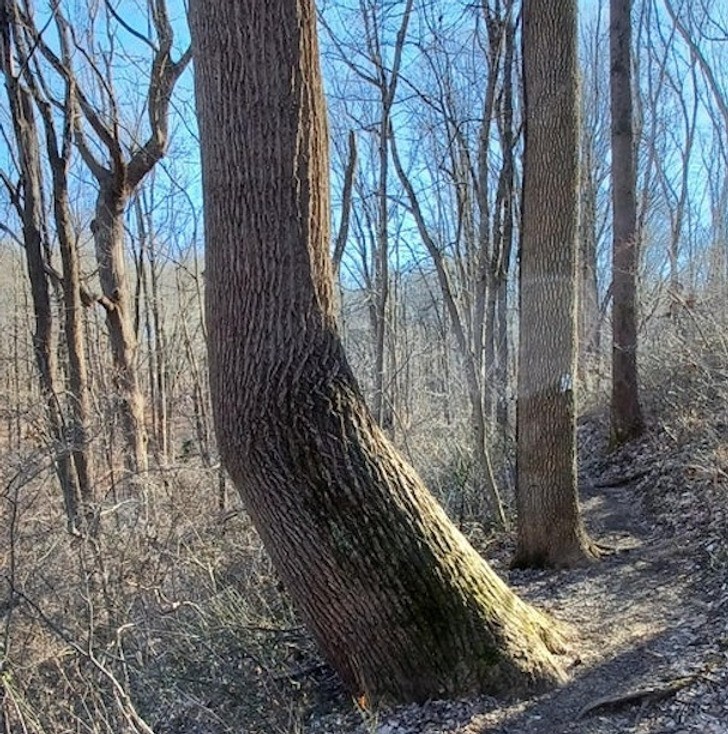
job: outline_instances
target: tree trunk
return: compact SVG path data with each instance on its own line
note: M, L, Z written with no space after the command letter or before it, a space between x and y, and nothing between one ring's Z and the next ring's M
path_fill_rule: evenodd
M146 200L145 193L141 192L135 197L134 206L136 215L139 244L138 265L144 301L144 329L147 341L151 418L153 438L153 451L157 465L163 467L168 465L169 449L167 371L167 338L161 308L161 300L159 282L159 266L157 260L157 246L153 224L149 209L150 205ZM148 264L148 271L145 265L145 258Z
M507 444L509 437L508 394L509 390L508 365L509 361L508 304L508 283L514 236L514 202L516 198L515 183L515 149L517 138L514 122L514 107L513 98L516 34L516 25L513 17L515 1L510 0L505 9L503 87L498 118L499 133L503 152L503 163L500 176L497 197L496 235L493 268L496 295L494 332L492 336L495 345L496 363L495 379L497 400L496 407L496 425L502 441Z
M315 10L311 0L275 0L262 4L195 1L190 8L196 63L196 85L202 144L206 228L207 308L213 408L222 458L242 496L282 578L323 651L353 693L377 699L417 700L474 690L524 691L555 683L563 677L548 648L554 647L553 623L515 597L457 531L378 428L364 404L337 335L329 249L328 138L315 31Z
M525 106L525 145L520 284L520 329L517 434L517 474L518 545L515 566L566 567L586 562L593 554L580 517L577 489L575 403L574 388L576 365L576 240L578 207L577 0L560 0L548 3L526 0L524 7L523 49Z
M144 416L145 402L140 388L136 363L137 339L134 330L125 263L123 213L128 198L119 188L124 186L110 172L101 183L96 205L95 218L91 225L94 241L114 367L114 382L117 393L122 426L128 448L124 453L127 469L133 473L144 472L148 469L146 445L147 441Z
M487 279L488 283L486 291L484 334L484 354L483 383L485 387L483 396L484 412L488 424L492 426L498 399L497 393L496 374L498 351L496 322L497 318L497 296L496 279L493 273L489 271Z
M389 249L388 226L389 207L387 182L388 166L389 111L384 100L379 135L379 168L380 181L377 193L378 201L378 212L376 240L377 244L375 262L374 345L374 375L373 413L380 426L391 429L392 423L390 396L385 394L385 380L386 372L385 357L386 339L388 330L387 315L389 299Z
M508 285L510 266L514 237L514 202L516 198L515 183L515 148L517 140L514 122L513 100L516 24L512 17L514 2L509 2L506 17L502 109L499 118L499 127L503 149L502 192L498 197L500 204L500 254L495 267L497 296L496 313L496 351L497 357L496 380L498 400L496 408L496 424L504 441L508 441L509 431L508 400L509 384L508 370L510 350L508 328Z
M508 371L509 361L508 306L508 283L506 277L497 281L496 327L497 353L496 380L498 401L496 407L496 424L504 442L508 440L510 434L509 425L509 375Z
M585 135L582 142L582 156L580 190L581 197L579 232L579 366L582 377L587 381L590 364L589 356L599 356L600 346L600 322L597 271L597 222L596 183L592 175L594 155L592 138Z
M42 119L45 133L46 148L52 179L52 195L55 230L62 261L63 319L63 330L68 358L68 399L70 407L69 436L79 496L85 506L86 520L91 517L91 506L95 499L94 484L94 466L90 432L91 401L83 318L84 298L82 294L81 277L77 239L74 234L69 199L68 170L72 147L72 126L68 117L71 111L67 109L61 136L57 135L52 106L42 95L35 79L31 77L32 81L34 98Z
M73 235L68 198L67 173L67 160L53 153L52 160L54 217L61 255L63 272L64 332L68 355L69 399L71 410L71 437L72 453L80 498L89 512L89 506L94 500L94 479L93 456L90 441L91 404L89 390L88 367L84 338L83 315L79 258L76 239ZM51 131L47 129L48 136Z
M643 432L644 426L638 391L637 353L636 283L638 255L636 199L636 175L633 130L631 72L631 0L610 0L610 70L612 162L613 246L612 262L613 276L611 439L613 445L619 445L635 438Z
M67 438L64 432L64 420L57 390L57 362L53 342L53 320L47 271L48 249L43 202L43 186L40 156L40 140L35 118L32 96L14 70L13 30L16 9L4 0L0 4L0 67L3 73L17 149L17 161L22 187L22 195L14 203L22 223L24 248L32 299L34 320L32 343L39 379L40 389L45 405L55 470L63 495L69 530L76 530L78 516L78 489Z

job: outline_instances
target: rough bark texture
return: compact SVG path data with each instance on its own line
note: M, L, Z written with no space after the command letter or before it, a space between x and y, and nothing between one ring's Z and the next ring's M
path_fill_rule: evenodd
M48 160L52 179L52 196L55 230L62 261L63 319L63 329L68 357L68 399L70 415L67 421L67 434L70 441L80 500L85 505L84 512L90 517L90 507L94 500L94 482L93 457L90 438L91 400L83 322L83 311L84 305L77 239L74 235L69 197L68 171L72 145L72 122L70 109L66 108L60 138L57 132L51 105L42 93L35 79L30 75L26 75L43 122Z
M576 242L578 202L577 0L562 0L547 3L531 0L524 3L523 49L525 97L525 139L524 190L520 272L520 327L517 430L518 434L517 486L518 544L515 565L567 567L584 562L592 555L580 516L577 489L574 388L576 365Z
M207 316L213 407L221 454L286 586L326 656L352 691L370 698L419 699L473 690L521 690L541 688L562 679L550 650L557 642L553 623L515 597L457 531L372 420L347 363L336 331L329 248L328 141L315 31L315 11L312 0L273 0L265 4L196 1L190 5L201 133L206 226Z
M144 416L145 402L139 383L136 361L137 341L133 326L129 287L127 283L124 249L124 210L129 197L129 192L122 173L108 171L99 181L100 186L92 228L100 283L103 296L114 368L114 379L123 429L128 445L124 455L127 467L133 473L144 472L148 469L147 448L147 437Z
M613 445L619 445L640 435L645 428L639 401L637 365L636 281L638 254L635 157L633 133L631 74L631 0L610 0L610 80L611 102L613 239L613 277L611 437Z

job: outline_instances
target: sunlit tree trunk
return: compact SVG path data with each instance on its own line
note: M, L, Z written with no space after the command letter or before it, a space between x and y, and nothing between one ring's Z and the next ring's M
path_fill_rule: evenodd
M46 133L46 147L49 156L53 182L53 204L55 225L62 262L62 280L64 311L63 330L68 358L68 387L71 418L70 435L73 460L78 486L79 495L88 512L95 499L93 450L91 444L91 401L87 357L84 338L84 306L77 239L73 231L68 193L68 171L71 149L70 124L66 120L60 149L56 136L49 106L40 101Z
M496 423L503 440L507 439L509 432L508 394L509 388L509 362L510 352L508 322L508 284L514 236L515 180L515 148L517 140L514 123L514 69L516 45L516 25L513 15L513 3L509 3L505 18L503 87L500 111L498 117L500 138L503 151L503 164L500 176L496 204L496 237L493 266L495 295L495 311L494 328L491 338L495 345L496 364L495 381L497 397L496 410Z
M284 582L323 651L353 693L376 699L418 700L472 690L524 691L555 683L562 677L549 649L555 645L552 623L513 595L458 532L379 429L364 403L338 339L329 247L328 137L316 38L316 18L312 0L272 0L265 4L196 1L191 6L202 149L206 228L207 318L213 408L222 458L242 496Z
M594 555L580 518L577 488L575 403L577 250L578 188L578 133L577 0L555 0L549 3L527 0L524 5L523 50L525 106L525 141L524 184L520 264L520 326L517 429L517 482L518 542L515 566L566 567L584 563Z
M79 508L78 488L64 425L61 397L58 390L57 359L53 341L53 319L48 271L49 249L45 219L39 131L37 126L32 95L16 71L14 46L18 41L17 8L8 0L0 0L0 68L3 74L16 146L17 162L21 184L13 199L22 227L22 237L30 286L34 321L32 341L41 392L45 405L55 470L62 490L69 529L76 529Z

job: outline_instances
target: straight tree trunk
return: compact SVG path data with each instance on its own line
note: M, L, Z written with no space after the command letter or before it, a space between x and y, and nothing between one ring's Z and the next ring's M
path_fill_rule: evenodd
M154 229L146 200L143 205L144 193L140 192L135 198L134 206L136 215L139 245L138 263L139 277L144 298L144 328L147 340L150 399L154 442L153 451L157 465L163 467L167 466L169 453L167 374L167 354L166 335L160 302L159 276Z
M638 253L636 195L636 170L633 129L631 70L631 0L610 0L610 64L613 232L612 266L613 270L611 441L616 447L637 437L645 430L639 398L637 364L637 336L636 285Z
M169 397L168 392L167 337L161 303L159 266L157 261L156 242L150 240L149 256L151 287L151 294L152 322L154 334L155 371L153 377L156 384L155 394L156 402L156 433L161 465L166 467L169 457L169 418L168 409Z
M498 401L496 407L496 422L500 434L505 443L510 436L508 400L509 390L509 352L508 313L508 283L506 279L498 279L497 285L496 324L497 354L496 382L498 389Z
M63 331L68 358L68 397L70 415L68 435L70 442L79 496L88 520L91 516L91 506L94 501L94 466L90 435L91 403L83 314L85 302L82 290L77 238L73 229L69 197L68 170L72 147L72 122L70 118L70 110L66 107L60 138L57 133L51 105L41 92L41 86L34 77L27 75L32 84L32 92L43 122L46 145L52 180L52 195L55 230L62 261L63 319Z
M593 147L593 140L584 136L582 147L581 182L580 186L581 196L579 231L579 364L581 375L587 380L589 367L589 356L598 355L600 350L600 328L599 299L597 275L597 239L596 182L592 179Z
M525 102L525 140L524 183L520 264L520 330L517 427L517 483L518 543L514 566L567 567L584 563L594 555L582 524L577 491L575 401L574 388L576 365L576 245L578 202L578 131L577 0L557 0L547 3L536 0L524 1L523 54Z
M88 367L84 338L83 309L79 259L76 239L73 233L68 196L67 173L68 158L66 154L70 147L70 141L65 141L62 154L56 148L55 135L50 127L51 121L47 114L44 118L46 126L47 147L50 152L53 181L53 199L55 226L61 254L63 275L64 333L68 357L69 399L71 411L71 447L80 498L86 507L87 513L94 500L94 477L93 456L90 437L91 403L89 390Z
M3 73L17 151L17 159L23 194L14 203L22 223L24 248L31 293L34 321L32 341L41 394L45 405L55 470L61 487L69 529L76 530L79 500L77 483L64 426L64 420L57 387L57 361L53 341L53 321L48 274L48 244L46 234L39 133L36 122L32 95L15 71L13 40L17 28L16 7L8 0L0 0L0 68Z
M529 691L560 681L562 676L550 651L558 640L550 621L515 597L459 533L371 419L343 352L335 324L335 303L329 255L328 135L317 49L315 8L311 0L275 0L265 3L192 2L191 23L196 63L196 87L202 146L206 230L207 316L213 409L222 459L244 500L282 578L323 651L352 692L370 699L418 700L475 690Z
M496 379L496 374L498 355L497 332L496 326L497 316L497 283L493 272L488 272L485 306L484 341L483 382L485 387L483 396L484 412L488 423L492 426L498 399Z
M438 354L439 360L439 364L435 372L439 377L441 387L440 391L442 396L442 412L445 423L450 426L453 420L451 406L450 353L451 349L449 335L449 313L446 305L443 301L442 313L439 319L441 324Z
M500 255L495 269L496 275L497 302L496 307L496 331L497 359L496 380L498 399L496 410L496 422L503 440L507 440L509 432L508 400L509 384L508 370L510 350L508 328L508 284L511 258L514 239L514 202L516 198L515 183L515 154L516 138L514 122L513 97L516 36L516 24L513 18L515 2L509 2L506 17L502 111L500 118L500 127L503 150L502 193L499 197L502 209L500 217L501 225L501 240Z
M118 174L109 172L101 179L92 228L101 287L113 362L113 375L122 427L128 448L124 453L127 469L133 473L145 472L148 468L147 451L147 439L144 416L145 400L140 387L136 362L137 338L134 329L124 251L124 234L123 215L129 196Z
M513 17L515 1L510 0L505 7L503 39L503 87L497 119L500 139L503 152L503 162L500 174L496 202L496 217L494 241L495 248L492 267L495 295L494 331L491 336L494 345L496 398L495 415L498 432L505 445L509 439L508 395L509 389L508 365L509 361L508 306L508 286L510 266L514 237L514 202L516 198L515 183L515 149L517 137L515 132L513 95L516 40L516 24Z
M389 249L388 222L389 212L388 189L388 167L389 111L385 99L382 103L382 114L379 133L379 169L380 181L377 193L378 203L378 213L376 239L377 245L375 263L374 343L374 375L373 414L379 425L388 428L392 427L391 404L391 396L385 393L385 381L386 373L385 356L386 340L388 329L388 311L390 280L389 271ZM381 92L386 97L386 85Z

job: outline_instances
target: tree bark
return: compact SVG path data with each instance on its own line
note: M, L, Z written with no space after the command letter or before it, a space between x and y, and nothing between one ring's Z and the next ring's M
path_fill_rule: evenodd
M579 352L579 370L585 381L588 377L588 371L591 366L589 358L593 356L598 357L600 349L600 334L599 299L597 273L597 184L594 180L592 166L594 158L592 133L582 136L582 157L580 186L581 196L579 231Z
M377 699L417 700L474 690L528 691L558 682L563 677L550 651L558 641L550 621L518 599L478 556L389 443L366 408L337 336L329 245L328 140L312 0L275 0L262 4L195 1L190 8L196 63L196 88L201 131L206 228L207 316L213 409L222 458L242 496L284 582L323 651L353 693Z
M577 0L560 0L548 3L526 0L524 7L523 50L525 106L525 138L524 183L520 264L520 329L517 430L517 480L518 544L514 566L565 567L582 564L594 556L580 517L577 488L575 404L574 387L576 367L576 241L578 210L578 131Z
M67 168L70 139L64 140L61 153L57 149L57 143L49 110L44 118L53 181L53 201L55 225L61 254L63 275L62 283L64 307L64 332L68 357L69 397L71 412L71 447L80 498L88 514L94 499L94 470L90 431L91 401L86 350L84 341L83 310L79 257L76 239L73 234L68 196Z
M125 271L123 214L130 197L165 153L168 145L168 111L174 86L190 60L189 48L175 63L171 58L174 36L164 0L157 0L150 18L155 32L155 42L148 45L154 49L146 101L149 135L143 144L132 146L131 154L123 138L112 91L113 79L103 79L101 86L111 98L111 120L97 109L85 94L80 80L73 70L72 37L70 25L59 4L52 7L52 17L58 30L61 56L47 44L42 33L32 24L32 18L25 18L26 30L41 53L65 82L68 90L65 112L73 119L74 141L81 157L98 184L95 217L91 224L102 291L99 301L105 308L114 367L114 380L127 446L124 454L127 468L133 473L146 471L148 465L144 413L144 397L139 384L136 361L137 342L130 310L131 303ZM102 75L90 54L83 51L84 57L98 75ZM90 130L93 135L95 146L86 136ZM104 161L99 154L102 149L106 157Z
M509 2L505 16L503 88L501 104L501 113L498 117L500 138L503 151L503 161L497 197L497 244L493 267L496 295L495 329L492 337L496 346L496 365L495 380L497 397L496 410L496 423L503 441L507 442L509 435L508 395L509 389L508 365L509 361L508 304L508 286L510 266L514 237L515 168L514 153L517 140L514 124L514 107L513 100L516 24L513 18L514 2Z
M118 408L127 445L124 456L128 470L133 473L144 472L148 469L147 448L147 436L144 417L145 401L140 387L136 362L137 340L133 325L130 295L125 263L123 215L130 193L122 179L124 173L107 171L100 179L94 219L91 225L94 241L99 278L102 292L114 368L113 380L118 398Z
M56 352L53 346L53 320L48 273L48 245L43 202L43 183L40 156L40 142L31 93L23 84L14 67L14 55L13 40L17 41L17 8L7 0L0 0L0 68L3 74L17 149L17 157L22 193L14 202L23 228L23 242L33 305L34 325L32 340L41 393L45 404L55 470L63 495L69 530L76 530L79 500L78 489L67 438L64 434L64 421L57 388L58 381Z
M636 285L638 252L636 197L636 170L633 129L631 73L631 0L610 0L610 67L612 166L613 244L612 258L613 278L612 355L611 439L612 445L620 445L637 437L644 431L644 422L639 400L637 362L637 336Z

